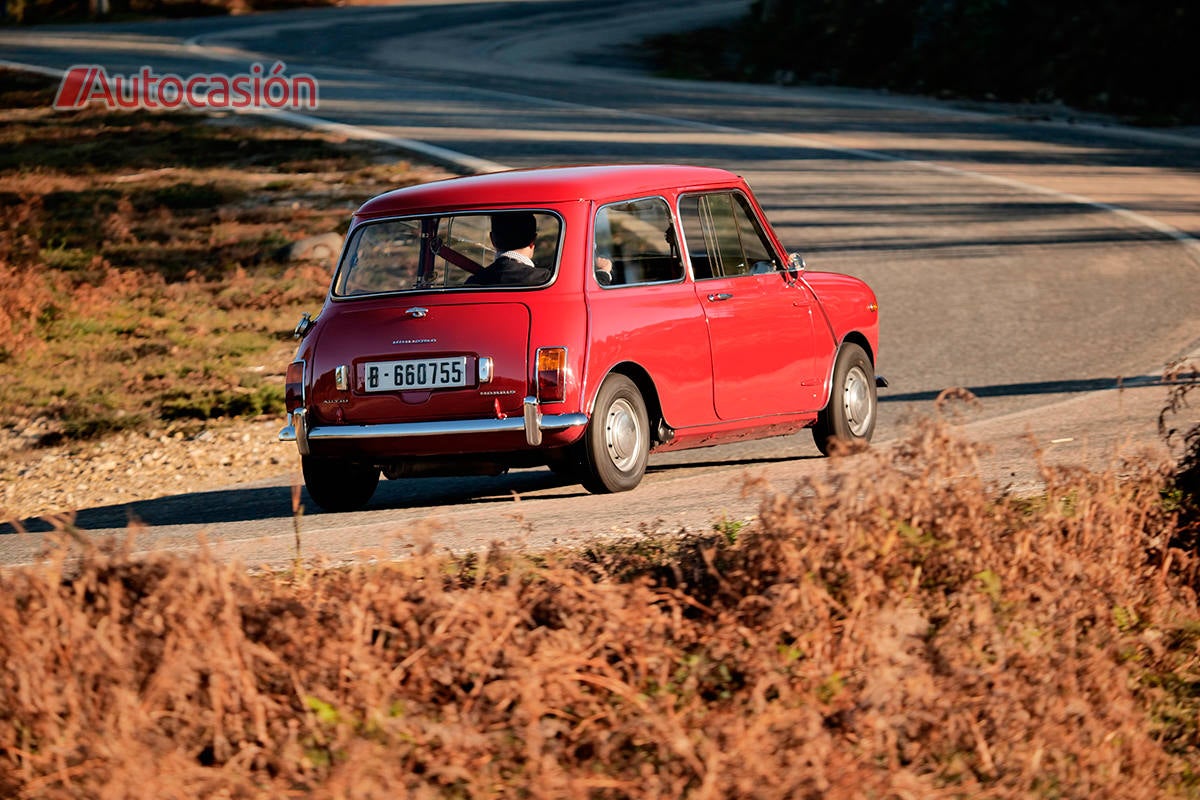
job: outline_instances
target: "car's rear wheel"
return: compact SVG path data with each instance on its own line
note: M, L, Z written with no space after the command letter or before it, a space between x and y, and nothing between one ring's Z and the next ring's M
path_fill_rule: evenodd
M598 393L593 413L581 445L580 479L585 488L594 493L611 493L631 490L639 484L645 473L650 443L650 429L645 401L635 383L624 375L612 374L603 383Z
M857 344L845 343L840 349L835 363L831 394L827 406L820 412L817 422L812 429L814 441L821 452L828 456L836 439L850 445L869 443L874 430L877 414L877 402L876 385L873 366L865 351Z
M313 501L324 510L334 512L357 510L365 505L373 496L380 478L380 470L376 466L339 459L302 456L302 469L306 487Z

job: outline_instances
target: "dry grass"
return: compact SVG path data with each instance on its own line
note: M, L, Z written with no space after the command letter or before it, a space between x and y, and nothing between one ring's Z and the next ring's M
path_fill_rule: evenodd
M1156 798L1200 795L1200 620L1195 553L1170 547L1181 531L1170 468L1127 463L1102 474L1045 469L1046 494L1034 501L1004 496L977 477L974 448L931 422L897 448L838 460L830 479L801 483L791 495L767 496L753 529L680 539L664 538L535 557L502 550L456 559L426 551L405 562L259 578L207 556L137 559L88 547L81 562L69 562L65 544L42 565L0 577L0 795L19 797L364 797Z
M299 262L285 256L286 245L306 237L344 230L354 207L377 192L425 178L431 173L325 134L179 113L123 113L94 108L70 112L52 111L54 83L42 77L0 70L0 394L0 425L39 431L44 443L98 436L120 429L153 429L173 420L282 413L282 370L295 346L289 334L302 311L319 309L332 267L329 259Z

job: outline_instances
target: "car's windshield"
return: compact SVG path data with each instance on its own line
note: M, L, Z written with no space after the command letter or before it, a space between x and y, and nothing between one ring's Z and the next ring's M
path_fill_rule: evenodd
M342 297L409 291L530 288L548 284L554 276L557 267L562 225L557 215L541 211L508 211L491 213L467 212L436 216L390 219L366 224L356 229L344 254L334 284L334 295Z

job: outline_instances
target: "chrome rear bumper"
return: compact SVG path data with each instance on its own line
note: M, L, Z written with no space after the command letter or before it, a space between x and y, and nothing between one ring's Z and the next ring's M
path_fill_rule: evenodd
M437 436L470 435L524 431L527 444L533 447L541 446L543 430L558 430L586 424L589 418L584 414L542 415L536 397L529 396L524 399L523 416L500 419L480 419L427 422L360 425L332 425L309 427L306 409L299 409L292 413L288 424L279 432L279 441L296 442L300 455L309 455L311 441L388 439Z

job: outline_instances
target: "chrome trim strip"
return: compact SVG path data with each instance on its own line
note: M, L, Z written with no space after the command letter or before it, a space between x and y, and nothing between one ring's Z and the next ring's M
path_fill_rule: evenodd
M468 435L525 431L529 440L525 417L510 417L503 419L484 419L407 423L396 423L365 425L328 425L315 427L307 431L307 441L323 441L396 438L413 438L433 436ZM537 431L556 430L587 424L588 418L585 414L542 415L537 426Z

